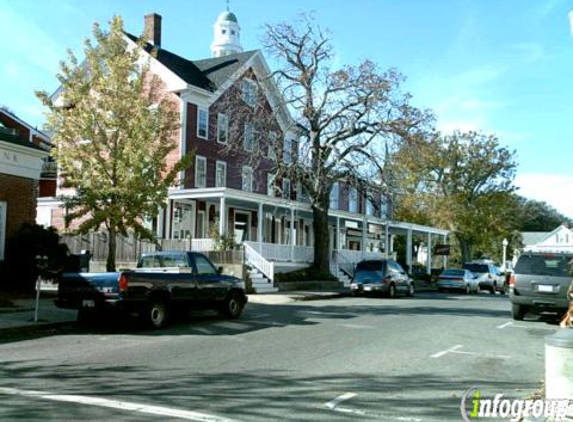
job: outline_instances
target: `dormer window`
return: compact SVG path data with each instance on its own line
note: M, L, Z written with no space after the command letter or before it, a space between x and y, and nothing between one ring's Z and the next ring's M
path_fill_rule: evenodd
M221 33L222 31L222 34L226 34L226 29L222 29Z

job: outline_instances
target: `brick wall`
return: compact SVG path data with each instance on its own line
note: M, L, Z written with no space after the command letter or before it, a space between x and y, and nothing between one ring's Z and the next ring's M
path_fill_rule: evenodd
M0 201L7 201L6 239L10 238L23 223L34 223L36 218L36 200L38 193L38 182L35 180L19 177L4 174L0 174Z

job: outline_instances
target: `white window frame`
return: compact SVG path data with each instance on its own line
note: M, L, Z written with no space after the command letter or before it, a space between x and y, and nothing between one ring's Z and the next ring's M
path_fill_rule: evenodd
M197 113L197 137L200 138L204 139L208 139L209 131L209 114L208 109L203 107L199 107ZM201 117L202 113L205 113L206 119L205 135L201 135Z
M226 187L227 183L227 162L218 160L216 161L215 180L215 187ZM221 185L219 182L219 169L222 168L223 170L223 181L222 179L223 184Z
M6 231L7 209L7 202L3 201L0 201L0 261L4 260L5 250Z
M242 167L241 178L241 189L246 192L253 192L253 188L254 180L253 171L252 167L248 166L244 166ZM245 177L250 177L250 183L246 183ZM247 189L244 188L247 187Z
M207 180L207 161L206 157L197 155L195 161L195 187L198 188L206 188ZM203 162L204 170L203 178L203 182L201 186L199 183L199 164L198 164L200 161Z
M340 209L339 208L340 187L339 182L335 182L332 187L330 193L330 209L336 210Z
M349 212L358 213L359 211L359 203L358 192L357 188L353 187L349 187L349 193L348 197L349 201L348 210Z
M375 214L375 210L374 205L372 201L372 199L367 196L365 198L366 203L365 206L365 212L367 216L374 216ZM373 195L373 193L369 191L369 195Z
M284 199L290 199L291 187L291 182L289 178L283 178L282 183L282 195Z
M229 138L229 119L227 115L223 113L218 113L217 128L217 142L223 144L228 144ZM223 142L221 139L221 132L224 132L225 136L225 140Z
M256 106L258 97L258 87L257 83L253 80L249 78L243 78L242 83L242 98L245 103L254 108Z
M267 195L273 197L275 196L276 190L275 183L276 179L276 175L271 172L267 173Z
M248 122L247 121L244 125L243 144L243 149L248 152L252 152L254 150L255 138L255 129L253 124ZM247 140L248 133L250 133L252 137L250 144L250 148L248 148L249 144L248 139Z
M278 140L278 135L276 131L270 131L268 135L268 157L271 161L276 162L276 149L277 145L276 144Z

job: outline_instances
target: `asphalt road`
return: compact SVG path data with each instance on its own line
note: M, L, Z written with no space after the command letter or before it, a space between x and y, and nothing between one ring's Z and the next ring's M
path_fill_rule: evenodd
M544 337L558 329L556 325L540 321L511 322L508 298L500 296L423 293L412 299L346 298L275 305L249 304L241 321L227 321L208 314L192 315L161 331L149 331L125 324L79 329L71 327L49 336L30 340L14 340L0 344L0 421L156 421L185 420L214 422L231 421L336 421L359 420L401 421L460 421L460 396L472 386L479 387L483 396L501 393L513 397L526 398L539 389L544 367Z

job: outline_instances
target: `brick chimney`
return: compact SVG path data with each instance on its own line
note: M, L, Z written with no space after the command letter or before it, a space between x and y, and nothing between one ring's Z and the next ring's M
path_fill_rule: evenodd
M153 13L145 15L144 22L144 39L155 46L160 47L161 45L161 23L162 17L158 14Z

